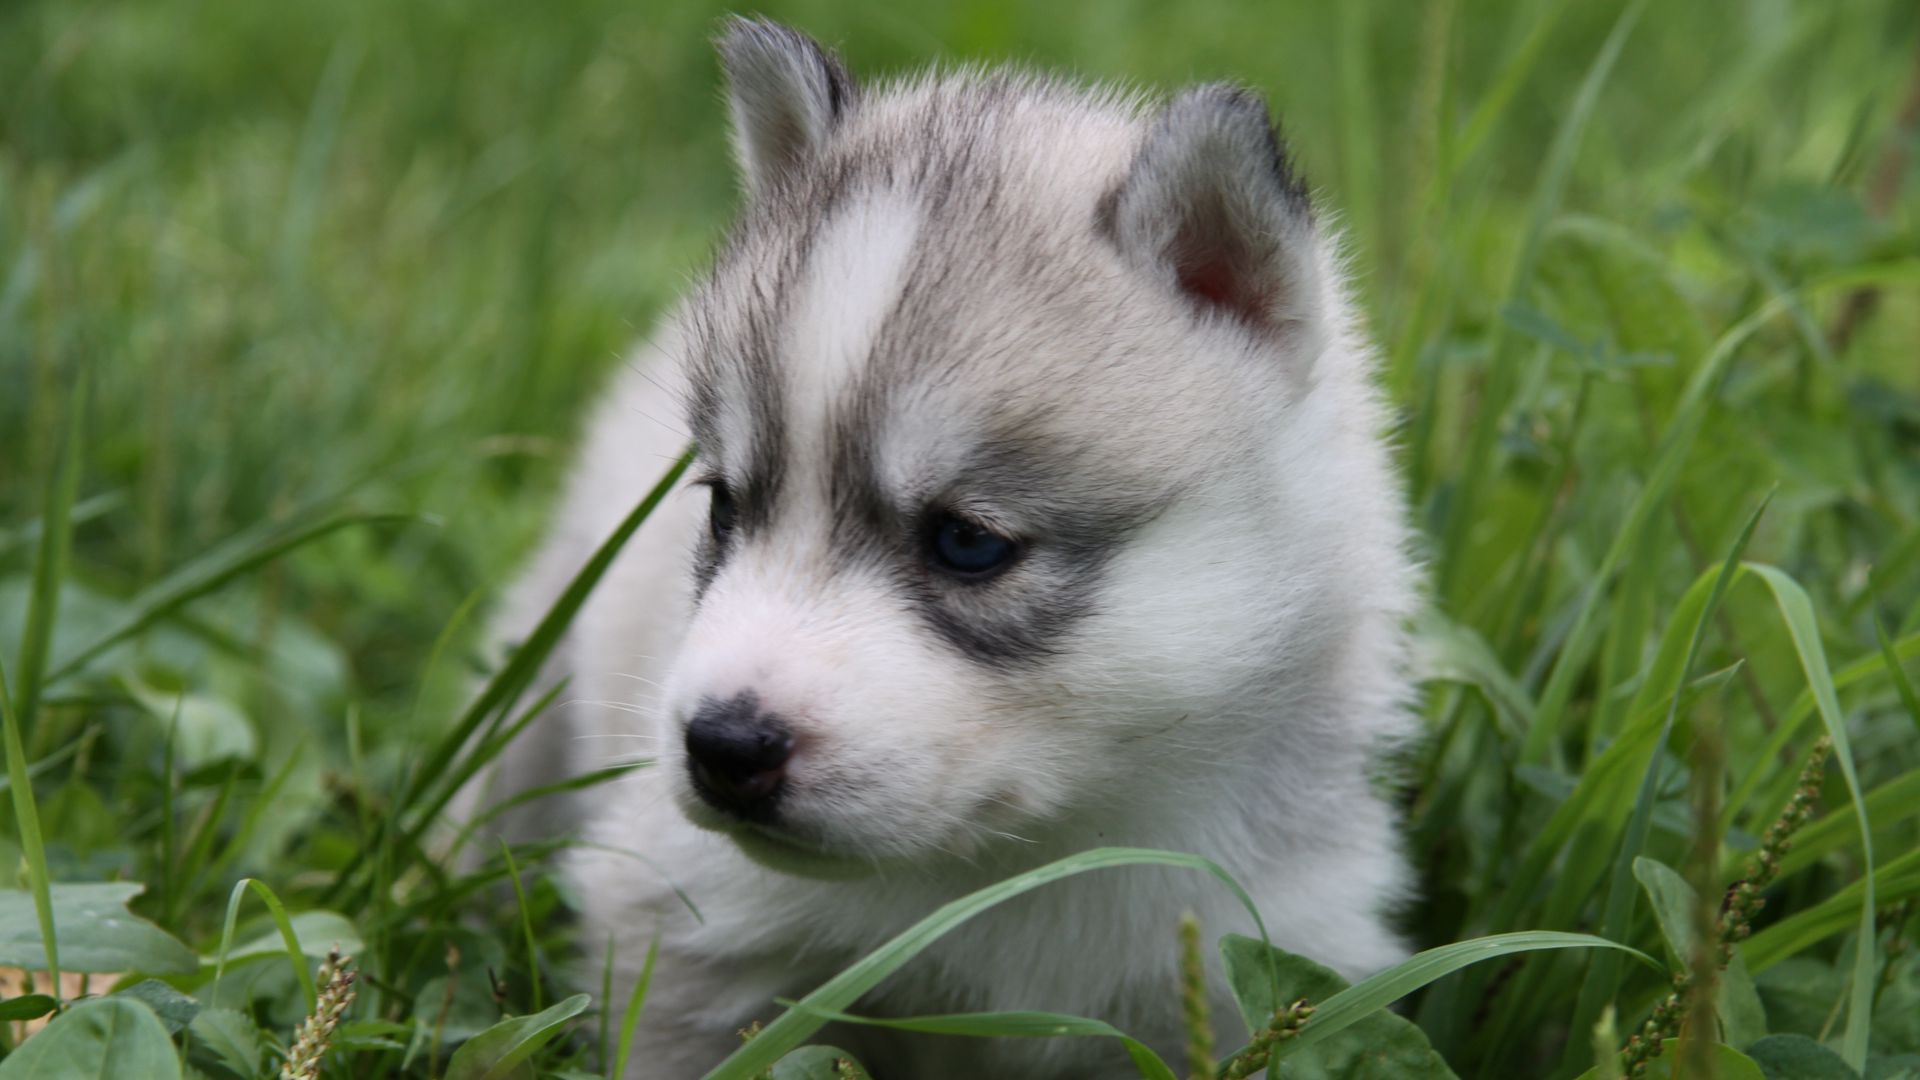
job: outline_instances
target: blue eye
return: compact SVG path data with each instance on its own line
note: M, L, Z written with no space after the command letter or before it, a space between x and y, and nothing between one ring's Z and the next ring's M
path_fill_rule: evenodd
M1020 545L1014 540L994 532L976 523L952 514L942 513L933 517L929 541L931 560L942 570L961 578L985 578L1009 565L1019 553Z
M724 483L716 481L708 485L711 493L709 521L710 533L717 544L724 544L735 528L737 514L731 491Z

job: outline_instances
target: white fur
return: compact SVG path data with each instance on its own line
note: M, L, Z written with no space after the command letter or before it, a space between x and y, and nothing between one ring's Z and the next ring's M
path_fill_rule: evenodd
M559 671L574 681L560 716L509 751L496 795L618 759L657 757L660 764L586 797L587 847L569 862L590 952L613 938L616 986L630 986L655 934L662 944L632 1076L696 1077L737 1045L736 1029L775 1014L774 996L800 996L943 903L1023 869L1093 846L1136 845L1202 853L1224 865L1256 898L1274 942L1358 977L1404 954L1386 919L1406 886L1390 810L1377 789L1379 750L1407 732L1403 627L1415 596L1399 494L1381 437L1385 420L1331 241L1304 221L1279 221L1288 258L1275 338L1194 311L1143 266L1125 231L1157 236L1154 216L1192 180L1178 168L1151 174L1116 247L1084 236L1092 206L1127 177L1152 130L1133 101L1031 82L1000 124L1005 192L1074 271L1043 303L954 238L929 234L913 191L880 183L848 191L811 247L775 347L788 365L789 458L779 540L741 547L694 605L687 556L705 522L705 495L679 492L638 533L579 615ZM948 342L968 376L933 380L894 399L873 445L888 496L908 503L980 444L990 418L1033 405L1035 428L1059 448L1058 491L962 493L963 509L1007 532L1049 542L1049 507L1098 467L1104 499L1123 468L1179 496L1122 543L1100 575L1095 606L1043 665L993 670L936 637L883 573L836 564L832 483L827 414L867 357L919 251L951 244L967 318ZM1037 1008L1103 1018L1175 1055L1178 1042L1174 946L1178 916L1192 909L1212 935L1253 928L1226 889L1193 873L1133 868L1077 877L1032 893L961 926L862 1002L861 1010L893 1014ZM499 620L503 639L525 633L592 549L681 449L689 311L671 316L597 411L550 539ZM680 729L697 700L752 691L795 724L800 737L778 851L692 797ZM884 1078L1131 1076L1116 1048L1097 1040L918 1041L836 1031ZM830 138L853 148L923 139L976 91L963 75L869 91L836 129L815 110L781 121L787 168ZM772 69L731 75L763 98L789 80L824 86L803 61L780 53ZM692 303L722 314L754 300L726 268ZM744 447L752 418L729 403L721 443ZM740 152L750 176L763 158L746 119ZM749 225L738 261L754 262L757 226ZM1216 1017L1236 1015L1216 984ZM556 826L522 818L522 836Z

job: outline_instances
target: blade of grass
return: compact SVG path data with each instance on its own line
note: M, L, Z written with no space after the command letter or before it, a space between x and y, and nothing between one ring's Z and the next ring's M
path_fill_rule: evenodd
M1506 113L1513 100L1544 54L1544 48L1563 15L1572 5L1566 0L1558 0L1532 25L1511 59L1503 65L1497 78L1473 110L1454 145L1455 152L1448 164L1450 182L1457 181L1460 168L1472 158Z
M1705 603L1709 579L1702 574L1679 605L1663 643L1634 703L1635 720L1583 773L1574 794L1561 805L1537 833L1513 879L1508 884L1491 920L1493 926L1510 925L1533 899L1534 892L1564 848L1592 830L1585 824L1591 816L1612 814L1616 791L1623 801L1621 768L1641 755L1657 753L1656 730L1650 726L1649 699L1671 693L1672 680L1678 678L1677 630L1693 626ZM1584 903L1594 877L1582 869L1590 859L1566 858L1548 901L1544 918L1551 925L1560 925ZM1796 704L1774 735L1781 746L1815 710L1813 685L1834 683L1819 658L1820 680L1811 678L1804 704ZM1844 669L1838 684L1847 685L1880 670L1885 662L1876 655ZM1758 567L1743 563L1730 587ZM1770 746L1764 760L1775 760L1777 747ZM1735 794L1750 798L1752 788L1743 786ZM1910 642L1902 640L1897 649L1903 652ZM1920 649L1920 639L1911 643Z
M1072 1015L1037 1011L1016 1011L931 1015L897 1019L863 1017L778 998L775 1003L812 1016L824 1023L837 1022L919 1033L974 1037L1033 1038L1068 1037L1110 1037L1121 1041L1141 1076L1150 1080L1179 1080L1165 1062L1147 1046L1106 1022Z
M158 900L160 911L170 917L162 920L171 923L170 915L175 910L176 868L178 864L176 808L175 804L177 778L175 757L176 741L181 708L185 700L185 693L177 695L164 742L162 768L161 847L160 886Z
M264 817L271 813L284 786L291 778L305 748L304 738L293 744L281 766L249 802L238 829L211 864L206 873L217 880L236 858L245 851Z
M1820 861L1833 852L1847 847L1848 836L1857 832L1857 824L1850 803L1807 824L1793 834L1791 847L1779 861L1778 878L1783 879ZM1865 801L1877 829L1884 831L1893 825L1920 814L1920 768L1915 768L1867 793ZM1725 881L1737 880L1746 855L1731 852L1721 875Z
M628 1075L627 1066L641 1014L650 986L659 952L659 936L656 932L650 943L647 955L633 991L624 1009L613 1071L608 1076L619 1079Z
M1825 939L1858 926L1858 910L1866 893L1866 878L1862 877L1815 905L1793 913L1760 931L1741 946L1752 972L1757 973L1803 951ZM1903 854L1876 868L1874 876L1876 895L1886 903L1898 903L1920 895L1920 849Z
M407 809L442 775L476 729L501 706L510 702L530 682L591 592L624 545L664 499L692 463L694 451L690 448L675 461L649 492L595 552L530 635L472 705L448 738L444 738L399 807Z
M462 629L483 595L483 589L475 589L466 596L443 625L428 653L427 659L421 670L420 679L409 714L409 721L417 721L436 674L440 671L447 651Z
M30 877L37 918L40 926L53 995L58 996L61 984L56 932L44 844L35 800L27 767L19 723L12 707L4 665L0 663L0 722L4 727L7 777L16 818L16 828Z
M1656 793L1660 789L1662 756L1654 754L1645 768L1629 822L1615 859L1601 923L1601 935L1616 940L1626 938L1638 893L1634 886L1634 862L1642 856L1650 830ZM1713 617L1739 568L1752 537L1774 494L1770 490L1752 511L1722 563L1704 605L1695 617L1686 652L1679 669L1680 684L1684 685L1698 659ZM1620 976L1617 952L1596 953L1580 991L1574 1015L1574 1031L1589 1031L1597 1023L1602 1009L1613 1000ZM1676 684L1661 729L1659 745L1669 742L1678 717L1681 701L1681 686ZM1580 1040L1568 1040L1562 1072L1577 1072L1590 1063L1583 1061L1586 1048Z
M296 977L306 997L308 1014L314 1012L318 999L317 988L306 957L283 905L273 890L263 882L253 878L243 878L233 886L228 900L220 943L216 958L215 973L209 1000L216 1000L236 928L240 904L249 889L258 896L267 909L281 936Z
M1889 677L1909 718L1915 725L1916 731L1920 731L1920 701L1881 622L1877 617L1872 620L1877 644L1884 659Z
M1598 948L1625 952L1657 971L1665 971L1658 961L1637 949L1594 935L1545 931L1521 931L1483 937L1428 949L1317 1004L1314 1015L1295 1037L1276 1045L1272 1059L1277 1062L1325 1039L1441 977L1481 961L1523 952L1577 948Z
M1546 226L1559 211L1577 151L1603 88L1607 83L1627 39L1645 9L1647 0L1632 0L1624 8L1593 59L1548 148L1528 211L1500 309L1519 299L1531 283ZM1441 560L1437 592L1442 597L1455 598L1456 570L1466 565L1470 527L1480 519L1477 510L1481 485L1493 474L1492 459L1517 365L1508 352L1503 324L1496 322L1490 333L1488 369L1482 397L1481 414L1473 427L1450 507L1441 550L1450 556Z
M415 834L431 826L432 815L414 815L417 805L440 783L475 733L500 709L509 708L535 676L589 595L628 540L678 482L692 463L694 451L691 447L676 460L644 498L596 550L533 631L436 746L394 807L394 818L417 817L410 831ZM328 903L356 888L356 876L366 857L362 851L343 868L325 898ZM458 791L457 785L448 785L436 804L442 806ZM477 769L485 759L468 763Z
M450 782L441 785L433 800L419 812L417 824L400 832L400 844L409 850L421 846L426 831L441 818L443 812L463 788L468 783L523 730L543 715L567 685L564 679L538 698L502 731L496 731L491 727L480 735L480 748L453 768ZM451 864L459 852L464 839L471 834L471 829L461 829L445 860Z
M1802 690L1754 760L1761 762L1777 762L1783 760L1784 748L1798 736L1801 728L1814 714L1816 706L1811 690ZM1730 828L1735 814L1741 806L1749 806L1756 819L1763 815L1769 820L1786 798L1784 791L1774 798L1757 799L1755 793L1769 775L1762 769L1752 769L1736 786L1728 808L1726 824ZM1846 689L1886 671L1887 660L1882 654L1876 653L1854 661L1832 676L1836 689ZM1897 661L1920 657L1920 631L1893 641L1892 654ZM1790 788L1797 775L1797 767L1778 770L1785 788Z
M503 838L500 843L501 851L514 892L528 960L530 989L534 1012L541 1012L543 1007L540 970L537 946L532 924L532 917L521 878L509 844Z
M205 865L210 856L228 806L237 787L241 770L240 764L237 760L230 763L225 771L225 776L212 804L206 809L188 843L178 875L179 880L185 887L184 892L190 892L200 879ZM169 918L177 916L177 909L165 909Z
M49 480L44 503L38 552L30 585L29 601L18 665L19 691L14 710L23 743L35 740L41 693L51 680L46 671L71 546L72 526L71 511L76 497L82 449L81 432L85 408L87 383L84 374L75 386L68 403L65 432L54 474Z
M1629 807L1626 785L1646 768L1642 756L1657 752L1660 724L1667 710L1666 695L1685 685L1678 672L1688 634L1711 591L1717 572L1702 572L1676 606L1641 689L1617 738L1582 770L1573 795L1561 803L1533 835L1520 864L1494 904L1490 924L1495 927L1512 926L1531 902L1555 860L1594 817L1606 823ZM1577 863L1568 863L1555 892L1587 895L1593 879L1577 880Z
M1598 601L1626 555L1633 548L1646 524L1664 503L1700 430L1707 406L1741 344L1786 307L1782 298L1775 297L1725 332L1701 362L1687 386L1662 439L1653 468L1582 597L1573 627L1553 666L1539 700L1536 725L1529 733L1522 760L1535 763L1544 759L1594 645Z
M1857 1071L1865 1071L1875 978L1875 875L1871 830L1863 793L1853 760L1845 724L1809 597L1796 580L1776 568L1762 564L1748 564L1771 589L1816 702L1855 807L1866 869L1860 908L1859 934L1851 979L1849 1012L1842 1044L1842 1056Z
M595 1042L598 1055L596 1061L604 1072L612 1060L610 1009L614 999L612 979L616 952L616 936L608 932L603 961L601 985L602 994L598 1000L597 1017L597 1036Z
M1439 86L1434 112L1436 158L1422 196L1417 221L1424 224L1421 233L1439 233L1454 194L1487 135L1494 130L1537 65L1560 17L1572 4L1561 0L1533 23L1519 47L1501 66L1496 79L1474 108L1459 136L1455 137L1449 105L1454 80L1448 77L1448 29L1436 47L1440 55L1432 60ZM1418 354L1428 340L1428 328L1440 319L1446 297L1455 286L1452 274L1426 273L1417 301L1389 353L1392 386L1403 388ZM1424 449L1429 445L1425 427L1429 410L1421 410L1414 422L1421 432L1409 444ZM1426 269L1438 254L1429 243L1415 250L1422 260L1415 269ZM1409 467L1423 470L1428 455L1416 453ZM1418 398L1432 402L1438 395L1430 389ZM1424 492L1427 484L1416 482L1410 489L1417 494ZM1428 365L1428 375L1437 375L1438 365Z
M653 765L651 759L601 768L576 777L527 789L510 798L494 804L462 826L450 847L447 858L450 862L455 855L472 837L475 832L492 820L518 807L550 796L582 790L615 780L636 770Z
M69 510L68 527L74 528L99 518L121 507L125 502L125 494L117 490L77 500ZM37 544L42 540L44 523L41 519L35 518L12 530L0 530L0 558L5 558L14 548L30 544Z
M1338 5L1337 12L1340 83L1337 96L1342 131L1348 136L1341 143L1340 173L1347 225L1364 250L1380 252L1385 205L1379 196L1378 111L1375 89L1379 81L1369 71L1378 51L1370 40L1372 10L1359 2Z
M802 999L807 1009L832 1011L845 1008L952 929L993 906L1060 879L1095 870L1136 865L1170 866L1202 871L1226 884L1254 919L1263 941L1268 939L1257 908L1241 886L1217 864L1200 856L1148 849L1100 848L1073 855L1015 876L948 903L899 934ZM798 1009L789 1009L728 1058L706 1074L704 1080L747 1080L764 1070L822 1026L820 1019Z
M98 737L101 729L97 726L89 726L76 737L67 741L65 745L27 767L27 778L36 779L62 764L75 758L81 749ZM11 787L11 777L0 771L0 791Z
M116 623L106 632L59 663L47 678L49 684L71 674L100 654L240 576L297 549L339 530L358 525L376 525L419 520L408 514L344 512L310 524L297 524L268 531L249 530L183 567L130 600Z
M346 709L345 728L357 840L363 848L379 843L374 826L371 790L366 769L361 710L356 703ZM387 956L387 919L393 900L383 875L385 864L376 856L377 886L373 893L374 925L367 938L366 951L371 958ZM385 989L369 977L372 992L366 1006L373 1015L380 1015ZM373 964L362 964L364 971Z

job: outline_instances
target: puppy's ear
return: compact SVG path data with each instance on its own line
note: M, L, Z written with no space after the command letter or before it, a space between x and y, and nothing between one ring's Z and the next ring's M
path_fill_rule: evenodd
M726 79L736 155L749 193L757 199L777 187L811 157L854 103L856 89L842 62L806 35L773 22L735 17L727 21L717 44Z
M1304 185L1294 177L1262 101L1244 88L1217 84L1195 87L1176 96L1155 119L1127 175L1103 208L1106 223L1120 251L1205 311L1225 313L1262 332L1284 333L1311 323L1318 303L1311 209Z

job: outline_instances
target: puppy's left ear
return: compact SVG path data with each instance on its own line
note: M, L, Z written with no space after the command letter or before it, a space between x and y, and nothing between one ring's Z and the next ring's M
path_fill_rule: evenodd
M854 104L857 89L842 63L811 37L771 21L737 18L729 19L717 43L726 78L736 154L750 195L761 198L806 164Z
M1311 209L1305 187L1293 174L1261 100L1246 89L1215 83L1190 89L1173 99L1156 118L1126 176L1104 207L1106 223L1120 251L1205 311L1224 313L1263 333L1286 333L1314 323L1319 301Z

